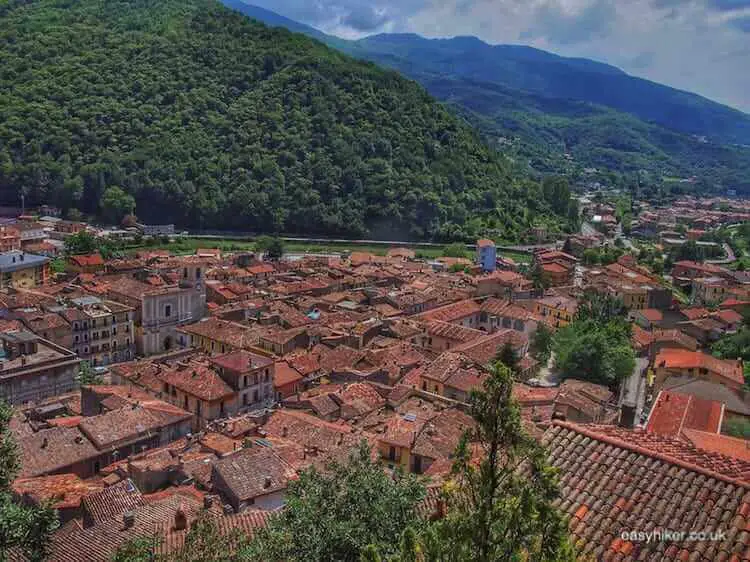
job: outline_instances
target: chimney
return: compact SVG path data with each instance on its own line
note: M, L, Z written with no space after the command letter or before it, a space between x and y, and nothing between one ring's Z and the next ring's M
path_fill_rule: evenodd
M264 482L264 488L270 488L272 484L272 480L270 476L266 476Z
M43 440L41 447L43 449L47 448L48 444L48 439L46 436Z
M282 429L282 437L286 438L288 434L288 429L285 425Z
M175 513L174 520L174 529L179 531L187 529L187 517L185 511L184 504L181 504Z
M129 529L133 527L135 523L135 513L132 511L128 511L123 514L123 524L125 529Z
M207 496L204 496L204 509L210 509L213 505L213 496L209 495L205 495Z

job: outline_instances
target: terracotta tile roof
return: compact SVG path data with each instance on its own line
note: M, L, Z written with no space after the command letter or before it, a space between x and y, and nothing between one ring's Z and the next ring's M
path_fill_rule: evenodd
M661 310L657 309L643 309L636 312L638 314L642 316L650 322L655 323L663 321L663 314Z
M77 425L81 431L100 451L142 437L144 433L151 432L155 433L171 425L191 419L191 414L170 404L156 400L130 405L95 416L85 418Z
M459 345L453 348L453 352L460 353L481 365L487 365L493 362L506 345L510 345L518 354L528 343L528 339L526 335L510 329L505 329L488 335L484 335L478 338Z
M743 320L743 316L737 312L731 309L725 309L714 313L714 317L728 324L740 324Z
M267 422L263 425L262 430L269 436L288 439L300 444L304 447L314 449L324 453L331 453L343 447L352 447L359 443L363 435L358 435L351 432L351 425L334 423L324 421L312 415L297 411L285 409L273 411Z
M221 480L241 502L256 498L286 489L289 481L296 478L296 473L272 448L261 446L253 446L239 451L221 459L213 465L214 475L212 479L216 487L217 483L216 476L220 477Z
M495 316L524 321L535 318L532 312L520 306L513 304L508 301L495 298L490 298L483 302L481 306L482 311Z
M385 405L386 400L371 383L356 383L350 384L345 387L337 395L341 402L342 417L346 419L355 416L361 416Z
M730 560L731 553L748 553L750 534L746 530L750 513L750 494L747 485L683 459L671 457L662 449L657 452L648 449L653 443L642 443L643 434L618 428L610 434L601 434L602 426L579 426L555 421L543 438L549 449L551 463L559 469L561 497L555 504L570 517L569 528L574 542L586 557L599 560L656 560L673 559L697 561ZM665 529L677 531L722 531L726 534L719 541L701 541L663 540L631 542L620 537L623 531L651 531L655 529ZM711 453L702 453L678 442L669 449L671 453L689 449L692 462L721 457Z
M687 428L683 430L683 436L697 448L735 458L750 463L750 448L747 440L719 434L708 431L701 431L697 429Z
M430 321L437 320L447 322L453 322L480 312L480 305L475 301L470 299L457 302L427 311L416 316L415 318L425 321Z
M549 263L543 263L541 267L543 271L551 273L557 273L564 274L569 272L572 269L556 262Z
M178 366L163 370L157 375L160 380L188 394L209 402L225 399L234 395L234 390L220 377L218 373L207 364L192 360L186 367Z
M559 388L546 388L534 387L519 383L513 383L512 396L521 406L542 405L552 405L557 396Z
M274 375L274 387L278 389L296 382L303 380L303 375L293 368L286 362L280 362L275 362Z
M703 308L686 308L679 311L689 320L696 320L702 318L708 317L710 313L707 309Z
M156 497L133 510L134 518L134 525L127 529L123 524L122 517L110 518L90 527L83 528L77 520L70 521L54 534L51 541L48 562L109 562L120 546L137 537L152 536L166 522L173 522L175 514L178 510L184 511L188 517L194 517L202 507L202 501L192 494L173 493L162 498Z
M414 442L411 453L432 459L448 458L452 456L461 438L466 431L474 427L475 423L470 416L455 408L449 408L439 413L424 424Z
M657 368L664 367L668 369L705 369L738 384L743 385L744 381L742 361L722 360L701 352L678 349L664 349L660 351L655 360L655 365Z
M104 261L102 257L98 252L94 254L86 255L81 255L71 256L69 259L75 264L80 267L95 266L104 266Z
M481 248L482 247L490 247L495 246L495 242L491 240L487 239L482 239L478 240L476 245Z
M78 428L59 427L50 429L44 429L30 435L15 437L20 451L21 468L20 477L29 477L49 474L77 463L93 459L99 456L99 452L96 448L82 433Z
M226 515L210 512L219 534L225 537L230 537L230 543L238 538L251 538L258 529L265 526L269 517L277 512L255 510L249 510L238 514ZM172 559L175 555L179 558L188 556L181 552L185 546L185 541L194 517L189 517L187 528L183 530L176 530L172 522L165 522L158 526L154 533L157 538L156 554L158 558Z
M130 511L144 504L143 496L130 479L126 479L116 484L84 498L82 502L86 521L95 524L113 518L120 517L125 511Z
M461 342L468 342L486 335L486 332L457 324L436 320L434 320L427 323L426 327L426 331L429 335L448 339Z
M268 329L262 326L246 326L233 322L211 317L192 324L180 327L179 331L196 336L199 336L222 343L236 349L247 349L258 344L260 336L268 332Z
M733 457L700 449L687 441L638 429L630 430L613 425L579 424L557 421L554 424L587 436L591 439L602 441L620 448L624 448L643 455L677 465L683 468L726 481L750 486L750 463Z
M439 382L444 383L452 376L461 370L471 369L476 370L476 364L470 360L457 353L451 352L445 352L432 362L424 367L421 372L422 378Z
M46 501L50 501L54 509L78 508L83 498L91 494L103 490L103 485L100 481L89 480L85 481L75 474L67 473L29 478L20 478L15 480L11 486L14 493L30 499L35 503L39 504Z
M698 347L698 343L696 339L689 335L678 329L666 329L662 330L653 330L652 335L653 343L669 342L678 344L688 350L696 350Z
M646 348L652 344L653 338L652 333L645 330L638 325L634 323L632 326L632 330L631 341L635 347L641 349Z
M723 407L721 403L709 400L704 400L691 395L661 390L652 408L646 429L650 432L679 438L685 429L692 429L711 432L715 434L720 432L720 427L723 414Z
M210 359L211 363L218 367L241 373L260 368L267 367L273 363L273 359L259 354L250 352L243 350L239 350L227 354L214 357Z

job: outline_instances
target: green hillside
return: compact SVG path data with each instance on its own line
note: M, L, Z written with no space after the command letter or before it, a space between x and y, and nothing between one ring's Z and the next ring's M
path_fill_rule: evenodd
M0 204L16 204L23 190L28 205L47 203L92 214L107 211L128 209L132 195L139 219L199 228L424 239L457 239L477 236L487 228L508 239L519 238L536 219L562 224L551 216L553 209L565 218L568 203L545 202L539 185L519 176L509 162L482 144L474 132L414 83L368 63L358 62L301 35L262 26L209 0L35 0L1 0L0 13Z
M354 41L342 40L239 0L223 0L226 4L255 19L311 35L344 52L399 71L423 85L435 97L451 105L453 109L477 126L500 150L540 174L563 173L581 184L599 180L608 184L633 185L638 181L655 193L665 189L682 189L683 184L662 185L662 177L697 177L696 190L719 192L731 189L750 194L750 115L696 95L632 76L612 66L585 59L566 58L529 47L510 45L489 45L476 38L429 39L411 34L381 34ZM598 168L600 174L584 174L586 168Z

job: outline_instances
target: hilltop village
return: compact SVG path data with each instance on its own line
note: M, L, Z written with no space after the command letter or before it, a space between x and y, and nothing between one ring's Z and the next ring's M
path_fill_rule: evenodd
M158 536L163 552L181 548L192 517L211 511L223 532L251 533L285 505L285 491L301 470L345 457L364 440L387 472L398 469L425 477L429 493L419 508L426 519L444 516L439 490L450 477L454 452L465 430L474 423L467 410L472 390L481 389L493 364L500 361L512 368L524 429L547 447L550 461L559 471L561 494L558 504L579 547L596 558L630 560L649 553L674 559L717 560L748 555L750 504L750 403L746 395L743 335L750 306L750 275L742 267L750 205L733 200L684 198L667 208L642 208L635 218L625 220L613 201L582 200L584 226L580 234L554 241L539 227L537 244L508 255L494 240L481 239L462 256L420 257L418 247L384 247L382 253L355 250L339 255L270 256L268 252L224 251L206 246L183 255L145 245L120 257L72 253L69 239L89 233L99 241L113 232L41 214L6 220L0 227L0 397L15 408L9 429L18 445L21 467L12 489L19 503L55 505L61 526L51 540L49 560L109 560L121 545L138 536ZM704 528L721 523L724 541L635 543L619 539L621 529L683 523L692 529L700 517ZM578 359L588 345L573 337L607 323L609 317L625 320L625 345L614 336L612 364L599 367ZM167 227L140 226L138 236L174 236Z

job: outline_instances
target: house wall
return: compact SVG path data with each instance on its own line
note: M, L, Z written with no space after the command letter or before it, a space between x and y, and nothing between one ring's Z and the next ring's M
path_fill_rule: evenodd
M75 378L78 371L78 360L73 363L61 366L54 366L31 373L14 376L4 379L0 379L0 398L12 405L19 405L29 401L38 401L74 391L78 386Z

